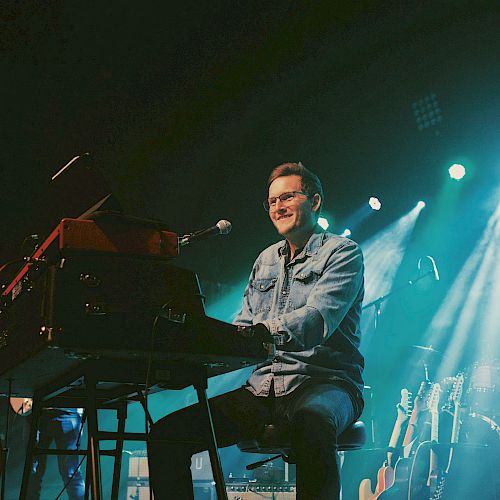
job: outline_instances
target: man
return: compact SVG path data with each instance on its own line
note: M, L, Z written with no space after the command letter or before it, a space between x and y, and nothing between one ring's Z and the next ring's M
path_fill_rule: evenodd
M37 438L37 447L47 449L55 440L56 448L63 450L77 450L82 430L82 410L73 408L69 409L47 408L42 411L39 422L39 428ZM57 455L60 476L62 480L61 491L64 487L69 500L83 500L85 491L84 479L80 469L81 456L76 455ZM33 500L42 498L42 482L46 467L46 455L37 455L33 461L29 487L28 499Z
M360 249L353 241L320 230L317 221L323 201L323 191L318 177L299 163L285 163L272 170L268 183L268 197L264 204L272 222L284 240L265 249L256 260L244 296L243 308L235 320L235 324L248 327L265 328L275 337L276 355L256 368L244 387L212 399L211 404L216 435L220 446L227 446L253 436L262 424L278 420L290 426L292 442L297 462L297 499L334 499L339 497L340 485L338 459L335 446L337 436L359 417L362 409L362 372L364 361L358 350L360 341L359 324L363 294L363 261ZM192 454L207 448L206 430L197 404L161 419L153 426L148 444L151 481L156 500L193 498L189 465Z

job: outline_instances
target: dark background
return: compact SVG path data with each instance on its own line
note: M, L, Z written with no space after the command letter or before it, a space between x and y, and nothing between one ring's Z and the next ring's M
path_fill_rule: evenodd
M176 262L197 272L210 290L232 290L245 279L257 254L278 237L261 206L270 169L285 161L301 161L322 178L326 197L324 210L335 232L341 232L372 194L381 198L384 208L361 223L352 234L362 244L408 212L420 198L427 202L394 283L403 283L413 276L418 256L433 255L441 268L439 288L403 292L387 304L378 332L366 325L367 383L374 388L377 443L385 443L391 431L400 387L415 367L407 364L412 344L429 345L425 332L481 236L492 210L484 204L499 184L500 78L500 10L497 2L319 2L91 2L84 5L65 1L4 1L1 6L0 46L2 67L2 146L0 150L0 263L19 256L24 238L33 233L44 235L58 222L49 215L53 200L49 190L50 177L74 156L89 151L127 213L165 221L178 234L208 227L224 217L233 223L232 233L184 249ZM445 215L437 210L450 163L463 162L469 169L458 199ZM442 121L419 131L412 103L434 94L441 109ZM438 348L444 352L455 325L450 322ZM229 311L217 311L217 315L229 321ZM171 400L159 399L158 412ZM410 378L415 391L421 376ZM471 330L470 339L478 338L478 331Z
M271 168L284 161L301 161L319 174L325 186L326 211L334 222L334 230L372 194L382 198L385 212L353 236L360 240L403 214L420 198L429 200L443 181L442 172L451 162L466 158L479 165L477 175L486 179L498 170L499 65L498 6L495 2L424 3L401 5L379 2L247 2L124 3L23 2L3 2L1 34L2 69L1 228L0 259L15 257L23 237L40 229L51 175L75 155L89 150L128 213L165 220L178 233L208 227L223 217L233 221L232 236L190 249L184 260L206 278L228 283L247 275L255 254L277 237L259 203L266 195L266 178ZM418 131L411 103L434 92L444 115L440 125Z

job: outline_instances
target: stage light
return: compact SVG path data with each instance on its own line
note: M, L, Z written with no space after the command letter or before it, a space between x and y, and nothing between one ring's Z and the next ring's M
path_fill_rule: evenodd
M459 164L454 164L450 166L448 170L450 177L451 178L455 180L460 180L465 176L466 172L465 168L463 165Z
M328 221L325 217L319 217L317 222L320 227L325 230L327 230L330 225Z
M347 228L346 228L340 236L343 237L347 237L351 236L351 230Z
M370 198L368 203L371 208L376 211L380 210L382 205L379 199L375 197L370 197Z
M418 130L422 132L424 130L436 126L442 122L443 118L442 111L435 93L433 93L422 98L412 103L412 108Z
M426 206L426 203L423 201L421 200L417 202L416 208L417 208L421 210L422 209Z

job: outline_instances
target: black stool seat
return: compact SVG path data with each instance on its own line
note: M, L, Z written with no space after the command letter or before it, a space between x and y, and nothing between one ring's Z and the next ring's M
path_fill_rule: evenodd
M289 425L271 423L263 426L254 438L240 442L238 446L241 451L251 453L272 454L281 455L285 461L294 462L291 444ZM337 451L343 451L354 450L362 448L366 441L366 425L361 421L356 421L339 436L337 442Z

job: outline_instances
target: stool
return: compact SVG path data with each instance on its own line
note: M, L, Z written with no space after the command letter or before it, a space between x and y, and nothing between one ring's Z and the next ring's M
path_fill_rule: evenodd
M271 454L276 455L247 466L247 470L252 470L266 463L281 457L286 463L296 463L291 444L289 425L270 423L263 426L254 438L238 443L238 447L241 451L250 453ZM339 436L337 442L337 451L340 452L361 449L366 441L366 429L365 424L361 421L356 421Z

